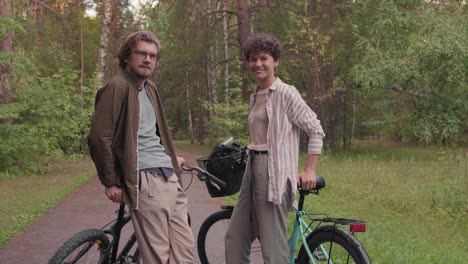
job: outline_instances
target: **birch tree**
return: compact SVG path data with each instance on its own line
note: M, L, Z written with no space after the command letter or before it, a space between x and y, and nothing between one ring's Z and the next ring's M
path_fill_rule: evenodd
M106 60L108 49L108 45L110 33L111 20L112 14L112 0L102 0L103 8L103 18L101 28L101 33L99 50L98 57L96 77L96 86L97 88L101 87L104 81L106 64Z

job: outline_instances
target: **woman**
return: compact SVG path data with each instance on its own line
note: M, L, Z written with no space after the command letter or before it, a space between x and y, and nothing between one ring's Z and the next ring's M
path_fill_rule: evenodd
M289 263L289 258L287 222L288 212L297 208L296 197L296 188L310 189L315 187L315 169L318 157L321 151L324 134L317 116L304 101L295 87L283 83L279 78L275 77L275 69L279 63L282 47L277 38L268 34L261 33L251 36L244 45L243 49L249 68L258 83L250 101L250 109L248 120L250 142L248 146L250 153L238 200L226 236L226 260L228 264L250 263L249 259L251 243L258 236L260 241L264 263L277 263L282 264ZM298 175L299 140L300 129L309 135L308 156L304 171Z

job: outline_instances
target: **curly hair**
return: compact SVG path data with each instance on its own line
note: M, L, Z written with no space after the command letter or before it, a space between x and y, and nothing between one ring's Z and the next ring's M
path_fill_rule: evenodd
M243 45L243 49L244 55L248 62L250 58L250 55L254 52L262 51L268 53L272 56L275 61L278 61L283 49L282 45L278 39L273 35L265 33L256 33L251 35Z
M160 50L161 46L160 42L157 38L153 32L147 31L139 31L129 34L122 44L118 53L119 67L124 70L127 64L125 61L131 55L132 49L136 46L139 41L143 41L155 44L158 50L158 56L157 61L159 61Z

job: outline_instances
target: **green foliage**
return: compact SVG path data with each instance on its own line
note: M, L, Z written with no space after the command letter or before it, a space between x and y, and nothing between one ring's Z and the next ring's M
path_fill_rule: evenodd
M326 212L331 217L346 217L367 220L367 232L356 235L368 252L373 263L448 263L463 263L468 256L464 249L468 232L466 221L468 210L468 173L468 165L465 150L428 147L403 147L382 142L378 144L358 141L352 150L331 155L326 153L322 155L318 164L317 173L325 177L328 186L316 197L308 197L306 203L307 210L314 212Z
M239 97L231 102L229 107L222 103L216 107L216 115L213 119L208 121L207 128L208 128L207 135L208 140L207 145L213 145L222 141L231 136L239 140L244 144L248 142L247 116L248 114L248 104L246 103ZM238 89L240 93L240 89L238 88Z
M468 121L468 28L468 6L451 1L443 5L421 0L387 1L276 1L272 9L255 7L255 1L248 2L253 15L252 28L256 31L266 31L277 35L284 44L284 52L277 73L284 81L295 86L318 113L327 134L326 139L344 147L351 134L352 120L356 121L356 135L363 137L375 132L359 124L373 120L386 121L379 131L386 138L430 144L459 144L467 141ZM100 17L84 17L86 1L79 4L50 5L38 11L28 9L30 1L14 1L15 13L13 18L0 18L0 36L9 31L15 31L15 38L11 52L0 54L0 65L11 66L14 104L0 106L0 117L13 118L15 124L0 127L2 138L0 154L0 171L39 170L52 157L85 150L84 136L87 132L95 89L93 79L99 42ZM235 1L221 7L212 1L157 1L140 9L139 14L132 14L126 2L121 5L121 20L112 36L114 40L142 27L154 31L162 43L162 58L155 80L163 95L170 124L175 128L178 137L188 138L188 106L192 113L193 128L202 135L204 131L200 124L209 117L207 109L215 109L215 116L206 123L206 136L210 142L222 140L229 134L247 140L246 122L247 102L237 97L242 79L242 69L239 58ZM224 51L222 19L224 15L230 18L228 28L229 59L224 61ZM218 104L212 102L211 69L216 64ZM229 65L229 107L225 104L223 65ZM84 87L79 92L78 73L81 68L81 39L84 46ZM319 91L311 91L312 77L316 72L321 86ZM110 41L109 54L115 54L119 41ZM116 65L115 59L105 72L111 74ZM314 68L313 59L317 59L318 69ZM230 12L213 12L219 8ZM213 57L209 53L209 46L213 47ZM357 116L351 116L355 108Z
M453 5L444 6L431 4L416 0L401 2L358 1L349 22L356 38L355 54L360 57L355 58L356 63L350 68L350 78L362 88L364 98L381 97L373 105L381 104L380 111L374 112L382 118L386 116L388 123L396 126L393 133L399 133L398 138L415 139L420 142L429 144L455 142L460 140L461 131L466 129L464 122L468 113L466 106L468 90L468 34L466 13L461 6ZM399 92L390 92L394 87Z
M15 103L11 103L9 104L4 104L0 105L0 118L17 118L19 117L21 112L24 110L24 106L23 104Z
M23 28L18 22L11 18L7 17L0 17L0 38L3 38L5 33L13 31L14 32L23 32L24 30Z
M459 137L463 127L461 122L463 114L468 114L468 108L466 104L468 99L467 95L460 95L454 94L450 95L442 94L436 97L434 95L420 103L416 113L412 118L414 123L411 127L415 136L420 141L427 144L434 143L441 143L446 144L454 141Z
M2 139L0 142L0 178L10 177L10 175L15 175L24 170L39 171L43 171L47 162L50 158L51 154L57 154L55 153L50 153L47 140L42 135L35 127L23 125L11 125L7 126L0 126L0 135Z
M89 117L92 94L85 86L82 100L80 97L76 83L78 77L77 72L67 67L68 63L64 56L59 56L62 68L50 75L42 75L34 66L34 57L17 56L14 66L17 70L14 77L14 85L16 93L14 105L2 106L0 110L0 115L14 117L14 124L0 126L0 133L2 140L0 144L0 170L5 177L11 174L17 174L22 171L41 172L46 168L50 160L68 154L82 152L84 145L83 138L89 126ZM20 64L29 65L28 71L22 71Z

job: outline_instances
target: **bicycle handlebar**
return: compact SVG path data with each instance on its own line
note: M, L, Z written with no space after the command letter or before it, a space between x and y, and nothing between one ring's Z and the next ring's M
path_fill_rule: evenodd
M205 170L199 167L193 167L187 164L185 164L181 166L182 170L191 172L195 171L200 181L209 181L216 187L220 187L217 189L223 188L223 189L227 187L227 184L223 181L217 177ZM313 193L317 193L318 190L324 188L326 185L325 179L321 176L316 176L316 186L312 189L308 190L304 190L299 187L298 189L300 193L305 194Z
M185 164L181 166L182 170L187 171L191 171L189 172L195 171L200 181L204 181L209 180L214 186L219 187L218 189L221 190L220 188L224 188L223 189L227 187L227 183L226 183L207 171L202 169L199 167L192 167L187 164Z

